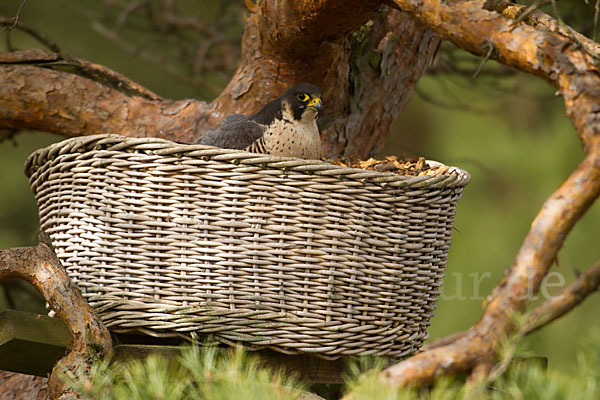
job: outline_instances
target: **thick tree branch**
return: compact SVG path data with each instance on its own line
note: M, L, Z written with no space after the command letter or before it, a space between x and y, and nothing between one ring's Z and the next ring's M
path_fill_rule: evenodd
M151 91L122 75L103 66L86 61L69 57L62 54L47 52L37 49L22 51L16 51L8 53L0 53L0 65L7 64L32 65L58 71L63 71L75 74L84 77L128 95L133 96L139 96L149 100L160 100L160 97Z
M108 353L112 347L110 335L108 331L90 307L77 287L71 283L66 271L62 266L51 248L42 241L38 246L5 250L0 250L0 280L12 278L22 279L32 284L44 297L72 334L73 340L68 352L55 367L48 381L48 387L51 398L57 398L71 393L70 389L64 385L60 378L61 372L66 369L77 375L86 373L90 367L92 361Z
M164 99L119 74L104 67L80 60L65 59L58 55L37 50L0 54L0 129L32 129L56 133L69 137L111 132L126 136L167 138L172 140L193 142L197 136L196 132L207 122L209 109L207 104L193 100L175 101Z
M477 55L484 56L493 48L491 58L501 63L541 77L555 85L564 98L567 113L574 125L584 145L586 153L593 147L600 148L600 116L598 110L600 103L599 79L600 71L595 64L594 58L580 48L579 44L569 37L548 30L539 30L524 24L514 27L512 21L496 13L483 9L484 0L467 1L461 0L449 3L438 0L393 0L401 9L412 12L415 17L436 31L444 38L458 46Z
M565 37L571 38L581 45L585 46L587 51L600 55L600 45L592 40L561 23L554 18L537 9L532 9L528 11L529 7L524 5L513 3L507 0L486 0L484 6L488 10L497 12L508 18L521 22L521 21L539 30L545 30L557 33Z

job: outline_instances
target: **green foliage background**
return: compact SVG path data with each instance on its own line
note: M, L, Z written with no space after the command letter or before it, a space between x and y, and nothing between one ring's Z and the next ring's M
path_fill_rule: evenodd
M554 89L539 79L521 74L506 78L486 77L483 72L477 79L447 75L428 75L419 82L417 92L399 118L382 155L412 153L467 169L473 177L459 205L443 291L430 331L431 337L435 338L467 328L480 317L484 298L504 275L544 200L556 189L582 159L581 145L573 128L565 115L561 99L554 97ZM203 75L212 85L198 87L183 83L126 53L91 29L91 22L81 11L110 21L115 15L107 14L101 1L89 1L82 7L63 0L29 0L22 13L21 20L50 35L68 54L107 66L146 86L164 97L210 99L226 82L223 70ZM0 163L3 193L0 197L0 249L35 244L38 227L36 208L23 171L23 164L29 152L62 138L51 134L25 132L0 144ZM598 297L597 293L566 317L526 339L535 355L548 357L550 369L573 371L578 362L575 350L578 340L598 324ZM570 234L553 270L565 278L562 286L557 275L553 276L546 287L549 295L555 294L575 277L575 270L585 270L599 258L600 228L600 204L595 204ZM223 1L181 2L191 15L202 15L208 23L220 17L218 5ZM168 45L156 34L146 32L135 39L144 50L163 54L166 59L173 59ZM11 36L13 45L22 49L39 46L33 39L15 32ZM0 17L12 17L22 0L0 1ZM227 34L238 38L242 29L241 11L237 26L230 27ZM17 307L39 310L28 298L23 298ZM0 295L0 309L7 307L6 298ZM490 61L483 71L494 66Z

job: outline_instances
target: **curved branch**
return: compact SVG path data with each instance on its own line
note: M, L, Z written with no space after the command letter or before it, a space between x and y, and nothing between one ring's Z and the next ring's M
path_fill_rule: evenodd
M529 11L530 7L514 3L507 0L486 0L484 7L491 11L495 11L508 18L523 22L539 30L546 30L557 33L565 37L571 38L581 45L585 46L587 51L600 55L600 45L587 37L577 32L536 8Z
M7 53L0 53L0 65L5 64L32 65L58 71L62 71L72 73L89 79L130 96L139 96L149 100L160 100L160 97L151 91L124 76L106 67L83 60L73 58L57 53L51 53L37 49L33 49L22 51L15 51Z
M595 164L594 155L589 155L550 198L546 201L533 223L506 278L496 288L482 317L465 335L461 335L453 342L422 352L383 371L382 378L394 385L419 384L431 383L436 377L472 370L479 364L486 364L494 357L496 348L504 338L514 330L513 314L523 311L529 298L536 293L540 283L554 259L570 229L600 194L600 169Z
M6 27L0 30L0 37L5 31L8 36L10 29L11 30L15 28L20 30L28 34L35 39L52 51L56 53L60 53L61 51L60 47L51 39L49 37L30 26L20 21L13 19L8 19L0 18L0 26Z
M117 133L125 136L148 137L160 137L185 142L194 142L198 136L198 132L206 129L210 108L206 103L193 100L175 101L161 98L148 90L107 68L80 60L67 60L58 55L37 50L23 52L8 53L0 56L0 129L31 129L57 133L67 137L105 133Z
M107 329L89 306L79 290L70 280L65 270L49 245L42 241L49 240L41 236L39 245L35 247L17 248L5 250L0 250L0 280L12 278L23 279L30 283L43 295L57 315L65 324L72 334L73 340L67 353L54 368L48 382L48 389L52 399L68 394L72 391L60 380L60 372L67 369L77 375L86 373L89 369L92 361L108 353L112 347L110 335Z

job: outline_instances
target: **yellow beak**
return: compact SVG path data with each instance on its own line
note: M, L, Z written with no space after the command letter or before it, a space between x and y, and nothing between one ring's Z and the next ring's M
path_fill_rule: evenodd
M315 110L319 113L321 113L322 109L323 108L321 99L317 97L311 99L307 106Z

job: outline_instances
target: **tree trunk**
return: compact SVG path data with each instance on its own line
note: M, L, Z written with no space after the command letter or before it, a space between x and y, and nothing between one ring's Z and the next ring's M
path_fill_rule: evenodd
M320 85L324 94L325 111L320 124L324 154L328 157L335 157L342 154L364 158L378 153L387 138L395 117L406 104L416 83L423 73L439 41L438 36L407 13L390 11L385 7L378 11L367 2L350 8L347 4L335 5L328 1L314 18L307 21L300 19L302 26L298 28L298 15L310 14L305 8L313 7L310 2L299 2L298 9L291 11L271 1L262 8L257 6L246 27L242 41L242 58L240 66L228 86L213 103L215 108L220 111L215 119L208 122L212 126L226 114L235 112L252 113L258 110L267 99L273 98L297 82L305 81ZM337 27L324 31L321 26ZM356 28L355 34L347 35Z
M325 110L320 123L324 154L329 158L343 154L363 158L377 153L384 144L395 117L406 103L417 81L423 73L439 41L438 36L406 13L379 7L379 1L357 1L347 2L330 0L318 2L259 2L251 11L242 40L242 61L228 87L211 103L189 100L174 101L162 98L102 66L39 51L0 54L0 129L32 129L52 132L68 137L104 133L114 133L137 137L159 137L184 142L194 142L208 130L217 126L226 115L237 112L252 113L297 82L306 81L319 85L323 89Z

